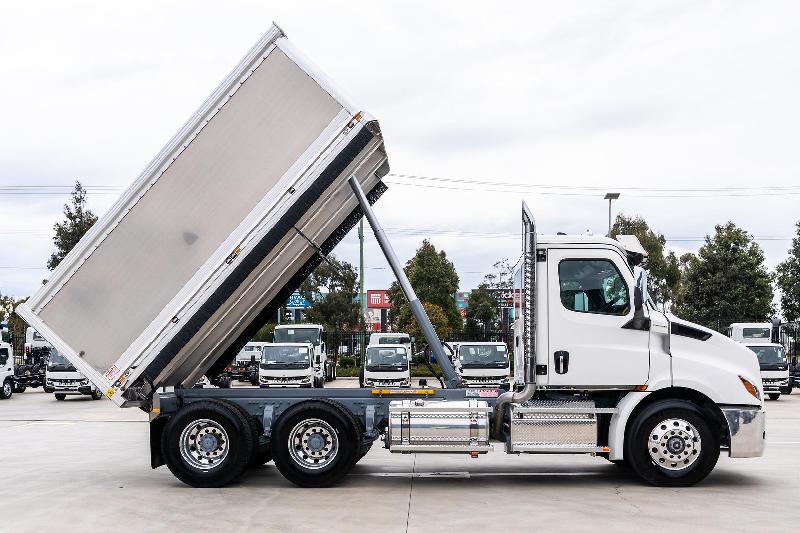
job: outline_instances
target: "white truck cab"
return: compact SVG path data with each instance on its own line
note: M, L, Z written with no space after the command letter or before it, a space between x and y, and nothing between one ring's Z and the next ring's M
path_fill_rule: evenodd
M783 346L775 343L744 343L744 345L756 354L760 368L764 391L771 400L777 400L781 394L790 394L791 391L788 359Z
M324 382L329 382L336 378L336 370L334 361L330 360L327 356L325 344L323 337L324 329L322 325L312 324L289 324L276 326L274 332L274 343L310 343L313 347L314 362L316 377L315 387L322 387Z
M501 342L460 342L454 351L453 360L455 369L461 379L463 386L471 388L502 388L508 390L510 381L510 362L506 344Z
M270 387L281 388L309 388L315 386L315 370L312 359L314 351L311 343L265 343L262 348L262 354L259 364L259 386L266 388Z
M237 354L232 366L231 377L239 381L246 382L250 382L255 385L258 372L257 368L262 355L263 347L270 343L262 342L252 341L245 344Z
M413 355L412 344L413 340L407 333L399 332L383 332L381 333L374 333L370 334L368 346L402 346L406 348L407 353L409 356Z
M727 329L726 334L732 339L738 342L746 344L768 344L772 342L772 324L768 323L733 323Z
M362 367L363 372L362 387L395 388L410 387L410 356L408 351L403 345L373 345L367 347Z
M7 399L11 397L15 389L14 376L14 363L13 350L12 346L8 343L0 341L0 399Z
M83 375L62 355L54 348L51 347L47 356L46 377L44 389L46 393L54 393L57 401L64 401L67 395L82 395L91 396L93 400L98 400L103 397L103 393Z

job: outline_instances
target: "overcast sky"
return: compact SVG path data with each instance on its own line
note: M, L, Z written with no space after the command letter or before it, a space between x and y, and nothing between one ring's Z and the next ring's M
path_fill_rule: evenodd
M28 0L3 5L0 29L0 293L29 296L48 272L43 268L52 249L52 224L61 217L64 194L8 194L10 185L71 185L77 178L90 187L89 205L101 216L274 20L297 46L337 83L352 102L380 119L393 173L445 179L386 178L391 187L375 207L404 262L427 236L452 259L461 276L461 289L473 289L497 259L519 255L519 205L524 198L534 211L541 232L605 233L607 226L606 190L623 193L613 210L644 217L679 252L697 249L716 224L732 220L757 237L771 268L785 257L800 210L798 127L800 123L800 4L794 2L615 1L494 3L366 2L235 1L217 2L48 2ZM386 288L392 279L371 234L366 242L366 288ZM334 252L357 265L358 241L354 230Z

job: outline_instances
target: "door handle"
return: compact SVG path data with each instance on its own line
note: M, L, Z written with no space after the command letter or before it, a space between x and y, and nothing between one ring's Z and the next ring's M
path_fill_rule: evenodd
M555 351L554 354L555 370L557 374L564 374L568 372L569 364L569 351Z

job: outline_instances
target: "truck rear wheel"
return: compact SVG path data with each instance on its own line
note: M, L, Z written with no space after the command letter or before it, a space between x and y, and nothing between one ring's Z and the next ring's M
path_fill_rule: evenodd
M98 389L94 389L91 394L92 399L95 400L99 400L103 397L103 393Z
M352 425L347 415L332 403L315 401L297 404L286 411L276 423L271 442L273 459L280 472L288 480L299 487L325 487L335 484L344 477L355 463L359 449L357 430Z
M685 401L669 400L655 403L645 408L635 419L627 432L625 456L634 470L642 479L656 486L690 486L702 480L712 471L718 460L720 451L717 433L711 429L706 415L695 405Z
M779 393L768 393L768 396L770 400L774 401L778 400L781 394Z
M222 487L232 482L242 474L252 457L254 442L251 426L238 408L217 401L201 401L186 406L170 419L162 435L162 451L166 463L171 472L181 481L193 487Z
M66 394L60 393L56 393L55 396L56 400L59 401L64 401L66 397Z

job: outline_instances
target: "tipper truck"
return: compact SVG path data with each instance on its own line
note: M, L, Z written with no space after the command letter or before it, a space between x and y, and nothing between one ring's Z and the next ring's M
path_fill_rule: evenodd
M18 313L116 405L138 407L149 413L151 467L166 465L177 478L195 487L221 487L237 479L247 467L272 460L283 476L300 487L328 486L342 479L379 438L391 453L454 453L477 457L492 451L514 454L591 454L628 466L653 485L686 486L704 479L714 467L722 450L731 457L760 457L764 448L763 388L756 359L748 349L720 334L658 311L632 269L644 258L640 245L600 237L538 236L532 212L522 204L522 254L515 271L514 378L509 391L463 387L371 206L386 188L382 181L389 163L376 119L346 101L325 76L292 46L277 26L271 28L106 214L98 221ZM190 388L202 374L213 379L362 216L366 218L441 369L444 388Z

